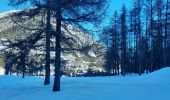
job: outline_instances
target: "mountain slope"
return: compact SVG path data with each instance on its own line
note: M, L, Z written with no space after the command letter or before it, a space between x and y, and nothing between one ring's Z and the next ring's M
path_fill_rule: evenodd
M102 67L104 63L103 61L105 52L106 51L104 47L103 47L92 39L90 35L85 34L82 32L73 30L71 26L69 26L69 32L63 30L63 34L62 34L67 40L62 39L62 48L67 48L70 50L63 50L61 56L63 60L67 62L65 67L64 68L69 74L84 73L90 68L96 70L102 70L101 66ZM13 22L10 16L12 14L20 12L21 11L10 11L0 15L0 38L3 39L7 38L14 41L16 40L24 37L25 38L31 34L33 33L29 31ZM39 26L40 21L41 17L39 18L36 19L38 20L32 20L26 21L23 23L22 24L27 27L31 28L35 28ZM41 40L40 42L44 44L45 44L45 40ZM52 51L51 56L54 57L54 53ZM71 41L67 41L70 39L71 39Z

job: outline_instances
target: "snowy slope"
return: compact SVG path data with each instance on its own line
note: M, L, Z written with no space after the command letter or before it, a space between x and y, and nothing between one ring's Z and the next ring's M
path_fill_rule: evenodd
M82 77L80 78L76 78L62 77L62 88L61 92L57 92L55 93L51 92L52 88L52 85L48 86L43 86L43 78L33 77L26 77L26 79L23 79L19 77L13 76L0 76L0 100L170 100L170 68L164 68L159 71L146 75L140 76L142 77L136 76L130 76L124 77L120 76L112 77L102 77L86 78Z
M73 74L77 74L77 72L82 72L82 74L88 71L89 68L93 69L94 67L98 67L100 70L104 63L104 57L106 50L106 49L94 40L93 39L90 35L84 33L77 29L72 28L74 27L68 26L68 28L69 32L68 32L62 28L62 36L66 38L62 38L61 45L62 48L66 48L63 52L63 49L61 55L62 60L66 61L66 65L67 67L64 71L69 75ZM14 23L9 15L17 13L20 13L20 11L17 11L13 10L4 13L0 13L0 41L3 40L5 40L7 38L13 41L17 40L30 35L33 33L29 31L24 29L24 28L19 26L15 23ZM25 21L27 22L21 23L25 26L30 28L34 28L38 27L42 16L38 16L40 17L37 17L37 21L33 20L34 19ZM42 40L37 43L38 44L45 44L45 39ZM54 58L54 52L51 53L51 58ZM0 50L5 48L2 47L0 43ZM38 51L32 51L34 52L30 52L33 54ZM81 67L81 70L77 68ZM42 52L41 52L42 55L44 53ZM53 38L52 41L54 41ZM39 52L40 54L40 51L37 52ZM74 70L77 69L79 70Z
M10 15L11 14L21 11L19 10L12 10L2 13L0 13L0 18L2 18Z

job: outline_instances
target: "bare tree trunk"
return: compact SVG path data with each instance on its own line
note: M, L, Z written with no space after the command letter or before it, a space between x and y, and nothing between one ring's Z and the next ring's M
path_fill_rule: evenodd
M6 61L5 64L6 62L5 67L5 75L9 75L10 70L9 66L10 67L7 61L6 59Z
M55 53L55 75L54 80L53 91L55 92L56 91L60 91L60 82L61 70L60 72L61 68L61 48L60 44L61 36L61 0L57 0L56 5L57 5L56 14L56 46L55 50L56 48Z
M50 28L51 30L50 19L51 19L50 16L51 18L50 13L50 9L47 9L47 17L46 21L47 19L46 28L46 56L45 54L46 58L46 61L45 72L46 70L45 74L45 78L44 85L46 85L50 84ZM49 0L48 1L48 7L49 5Z
M126 43L127 39L127 35L126 37L127 33L126 26L126 9L124 5L123 5L122 9L121 20L121 69L122 73L120 73L124 76L125 76L127 68L127 41Z
M163 43L162 39L163 41L162 36L162 11L163 1L162 0L158 0L157 3L157 8L158 12L157 10L158 21L157 19L158 24L157 33L158 33L157 40L157 46L156 46L159 53L158 55L157 53L157 58L156 63L157 61L156 68L159 69L161 68L163 64L162 63L163 59L162 61L163 57L162 58L163 53L162 52L163 50L162 43L163 45L162 41Z
M137 45L138 52L137 50L138 55L137 53L138 57L138 67L139 75L143 74L142 73L142 66L143 68L142 62L142 58L143 54L142 56L142 52L141 48L142 50L141 45L141 35L142 37L141 33L142 35L141 22L141 8L142 10L141 6L142 8L141 1L139 0L137 0L137 9L136 7L137 13L136 11L137 17L137 43L138 47Z
M169 0L167 0L166 3L166 8L165 21L165 29L164 42L164 58L163 56L164 60L164 66L168 65L167 64L167 42L168 28L168 11L169 7L168 3L169 5Z
M19 74L19 67L20 66L16 65L16 72L18 76Z
M25 78L26 66L26 62L25 64L26 60L26 56L23 51L23 48L22 51L21 51L23 55L21 58L21 62L22 70L22 78Z
M153 2L152 0L151 1L151 5L150 9L151 7L150 12L150 29L151 43L151 69L150 67L151 73L154 69L153 68L153 54L154 56L153 51L153 4L152 6Z

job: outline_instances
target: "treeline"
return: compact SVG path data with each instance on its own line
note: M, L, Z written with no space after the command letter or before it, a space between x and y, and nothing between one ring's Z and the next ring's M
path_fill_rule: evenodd
M116 11L115 11L110 20L110 24L103 28L103 31L100 39L101 39L102 43L106 46L108 50L107 51L105 64L105 68L107 72L107 74L114 75L123 75L132 73L136 73L140 75L144 73L152 72L166 66L170 66L170 1L168 0L134 0L132 5L128 10L125 5L122 6L120 14Z

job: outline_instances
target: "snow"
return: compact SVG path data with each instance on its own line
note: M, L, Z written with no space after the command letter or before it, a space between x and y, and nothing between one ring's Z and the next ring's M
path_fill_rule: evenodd
M21 11L22 10L11 10L6 12L0 13L0 18L2 18L8 16L13 13Z
M0 75L4 75L5 70L2 68L0 68Z
M170 100L170 94L169 96L170 90L170 68L168 67L163 69L162 69L153 73L147 74L140 76L140 77L136 75L130 76L129 75L124 77L120 76L110 77L76 77L72 78L68 77L62 77L61 79L62 83L61 92L52 92L52 85L47 86L43 86L43 78L39 77L27 77L24 79L20 78L22 77L14 76L0 76L0 93L1 95L0 100Z
M93 51L89 51L88 54L93 57L97 57Z

